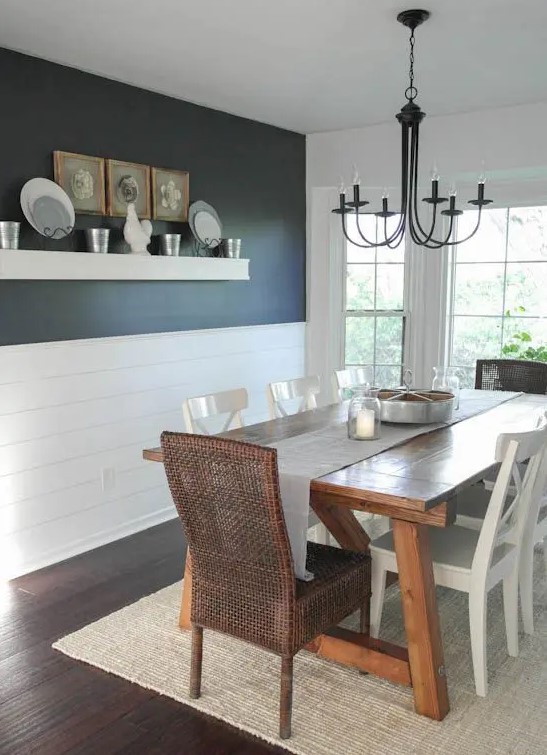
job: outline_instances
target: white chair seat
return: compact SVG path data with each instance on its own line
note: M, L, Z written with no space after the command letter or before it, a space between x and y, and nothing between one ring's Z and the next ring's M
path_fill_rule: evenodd
M429 528L430 549L432 558L436 584L451 587L453 580L451 574L455 569L469 576L481 531L455 525L446 529L436 528ZM393 532L389 531L371 543L370 548L371 554L381 551L386 555L391 553L394 561L396 561L393 537ZM493 549L491 568L495 567L502 559L513 551L515 546L503 543Z

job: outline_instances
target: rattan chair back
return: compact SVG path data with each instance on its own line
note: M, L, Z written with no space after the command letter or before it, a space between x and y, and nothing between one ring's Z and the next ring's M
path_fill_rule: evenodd
M547 363L537 361L509 359L489 359L487 360L477 360L476 367L475 388L485 390L514 391L535 394L547 394Z
M282 653L287 646L293 619L295 595L295 578L289 540L280 502L276 450L213 436L164 432L161 437L165 468L172 497L184 528L192 558L192 621L199 625L217 629Z

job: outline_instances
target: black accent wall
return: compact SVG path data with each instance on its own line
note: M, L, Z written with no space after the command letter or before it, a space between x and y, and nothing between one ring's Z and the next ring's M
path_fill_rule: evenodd
M222 219L225 237L242 237L242 256L250 259L251 281L195 282L0 281L0 345L208 328L303 321L305 317L305 136L149 92L0 48L0 204L0 219L23 221L20 248L85 250L82 228L101 224L113 228L115 249L123 247L123 220L77 215L77 230L71 240L49 241L36 234L24 220L18 201L23 182L35 176L53 178L52 152L56 149L190 171L190 200L202 199L213 204ZM185 250L191 247L189 226L153 221L154 234L169 231L182 232Z

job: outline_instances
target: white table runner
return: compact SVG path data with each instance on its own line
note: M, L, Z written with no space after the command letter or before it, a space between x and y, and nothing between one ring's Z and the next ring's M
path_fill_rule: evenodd
M439 428L446 427L484 412L516 397L518 393L491 391L462 390L459 409L454 411L451 421L446 423L423 425L382 425L380 439L368 441L348 440L346 422L341 422L310 432L270 444L277 449L282 503L293 555L296 577L307 580L314 577L306 570L307 532L309 524L309 497L311 480L376 455L405 441Z

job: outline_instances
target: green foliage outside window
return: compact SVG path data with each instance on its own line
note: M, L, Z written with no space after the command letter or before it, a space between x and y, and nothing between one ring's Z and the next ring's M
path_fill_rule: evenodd
M543 344L533 345L532 335L526 330L522 330L514 333L506 344L502 348L502 352L503 356L509 358L547 362L547 345ZM515 313L521 314L525 313L525 308L521 306L515 307ZM506 310L505 317L511 317L511 310Z

